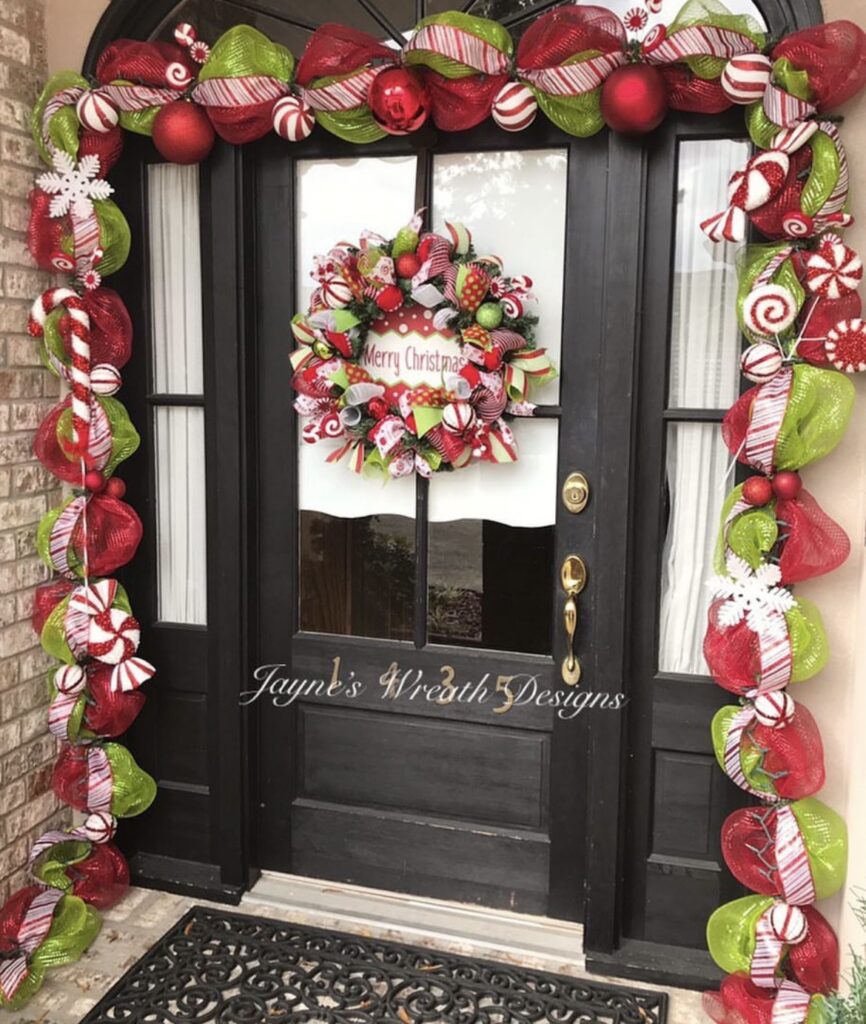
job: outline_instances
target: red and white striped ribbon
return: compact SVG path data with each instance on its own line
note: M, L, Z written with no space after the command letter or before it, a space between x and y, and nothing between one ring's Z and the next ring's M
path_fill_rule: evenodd
M122 112L136 112L158 106L163 106L178 99L179 95L178 91L173 89L129 84L108 84L99 86L99 93L103 95Z
M839 213L844 209L848 198L849 186L849 171L846 151L837 127L832 122L820 122L820 130L830 137L836 147L839 160L839 168L837 180L831 193L819 213L820 220Z
M783 689L791 683L793 659L790 636L785 617L780 613L773 613L768 617L771 625L757 634L758 638L761 677L758 685L753 693L747 695L751 697Z
M78 87L71 87L59 91L47 102L42 112L41 127L41 135L46 148L52 153L57 150L50 136L49 127L52 117L62 109L66 107L75 105L86 89Z
M777 937L771 922L771 914L776 904L772 904L758 920L755 929L755 944L749 971L751 981L760 988L777 988L779 984L777 973L785 951L785 944Z
M0 991L8 1001L12 999L29 973L28 958L44 940L50 930L57 904L63 896L63 891L52 888L47 888L36 895L29 905L18 931L16 939L19 955L10 959L0 961Z
M682 28L666 36L656 45L643 54L647 62L653 64L668 64L680 61L687 57L710 56L728 60L738 55L755 52L755 43L746 36L734 31L709 25L694 25Z
M784 128L791 127L815 113L815 106L794 96L771 82L767 87L763 97L763 106L765 114L772 123Z
M509 56L486 41L473 34L450 25L428 24L419 29L404 47L404 53L420 50L428 50L451 59L472 68L476 71L492 75L505 74L509 69Z
M77 574L71 569L69 557L69 550L73 534L81 517L85 512L88 500L87 496L81 495L72 499L62 510L54 524L49 537L49 555L52 565L58 573L69 578L75 578ZM86 552L83 552L85 563L84 567L86 572Z
M789 805L777 807L776 814L775 839L775 850L780 886L784 900L791 905L799 906L812 905L817 898L806 846L796 817Z
M102 747L94 746L87 749L87 808L89 812L100 811L111 812L111 801L113 786L113 779L111 765L107 755Z
M786 260L790 257L794 250L793 246L787 246L771 258L765 267L757 277L754 282L753 289L766 284L771 283L773 278Z
M769 475L773 473L775 466L775 449L787 406L793 380L793 371L789 368L784 368L773 379L759 387L754 401L750 422L746 432L744 451L747 463Z
M747 780L743 771L741 757L741 741L744 733L755 721L754 709L750 704L738 711L731 721L726 738L724 752L724 769L729 778L737 785L746 792L769 802L774 802L779 799L776 794L759 790L753 787Z
M48 711L48 723L49 731L60 740L69 741L68 730L68 724L77 703L80 695L71 695L58 693L50 705Z
M209 79L198 84L192 92L195 102L205 107L243 107L273 101L289 93L290 89L288 84L273 76L253 75L254 76L231 77Z
M811 994L796 983L786 979L780 986L774 1003L771 1020L771 1024L806 1024L811 1006Z
M71 404L73 417L72 436L73 446L78 453L83 455L87 448L91 409L91 395L90 376L91 364L90 341L90 318L81 299L76 292L68 288L55 288L45 291L34 303L30 312L29 332L32 336L41 337L44 333L44 325L49 314L58 307L63 306L70 317L72 358L68 375L71 387Z
M444 273L451 264L451 247L447 240L441 236L433 235L427 258L412 279L411 284L413 290L432 278Z
M386 65L369 68L365 68L341 80L321 87L301 89L301 97L312 109L328 112L341 112L353 109L366 104L370 85Z
M571 97L591 92L600 87L613 71L627 62L627 56L619 51L594 57L572 64L536 69L517 69L517 77L550 95Z

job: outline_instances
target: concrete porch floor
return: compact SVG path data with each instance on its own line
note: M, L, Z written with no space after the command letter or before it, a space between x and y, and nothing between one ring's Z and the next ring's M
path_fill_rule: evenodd
M81 1019L121 975L191 906L207 902L133 887L121 904L104 914L102 931L90 950L77 963L48 972L44 987L24 1010L2 1016L10 1024L79 1024ZM293 905L282 899L267 900L250 893L236 910L243 913L321 926L329 916L304 905ZM672 998L668 1024L699 1024L703 1019L699 993L667 989ZM407 934L392 927L360 927L357 922L329 920L329 924L342 930L421 945L444 947L442 941L428 942L414 929ZM559 973L585 977L579 955L572 963L561 961L557 967ZM526 966L550 970L553 966L530 953L524 958ZM489 952L463 941L459 951L469 955L490 956ZM635 983L635 987L653 988L645 983ZM502 959L517 959L506 953Z

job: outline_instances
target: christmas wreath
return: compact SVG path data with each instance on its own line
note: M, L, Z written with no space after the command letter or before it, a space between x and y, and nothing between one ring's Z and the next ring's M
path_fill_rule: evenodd
M533 282L526 276L507 276L498 257L476 255L469 230L459 224L447 224L448 237L423 231L420 212L390 240L366 231L357 246L343 243L315 259L312 276L316 283L307 312L294 316L291 329L299 347L291 355L296 410L307 419L301 436L308 444L330 439L340 442L327 458L332 463L348 456L350 469L396 477L460 469L477 460L508 464L518 458L513 434L503 416L531 416L535 407L527 400L532 388L557 376L546 351L535 346L534 333L537 317L527 312ZM401 378L385 381L376 376L377 358L400 374L411 358L436 376L413 384ZM435 352L417 352L414 342L439 342Z

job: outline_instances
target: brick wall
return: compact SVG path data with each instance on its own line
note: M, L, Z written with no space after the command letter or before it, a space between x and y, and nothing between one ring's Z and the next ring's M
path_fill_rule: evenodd
M32 456L33 430L59 396L58 380L41 367L35 342L25 333L30 302L51 282L32 265L26 249L27 196L40 163L29 135L30 110L46 77L43 0L0 0L0 901L25 881L24 866L30 844L42 830L65 820L65 813L49 789L55 743L46 728L47 693L44 673L51 663L37 644L29 622L34 586L48 576L35 551L35 530L41 516L61 499L60 488Z

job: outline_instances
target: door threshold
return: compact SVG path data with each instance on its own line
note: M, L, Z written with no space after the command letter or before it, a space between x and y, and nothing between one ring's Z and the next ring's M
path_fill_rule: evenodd
M461 955L493 960L535 969L576 976L584 975L583 928L577 923L495 909L367 888L349 884L284 874L265 870L253 888L242 897L241 906L277 907L283 916L297 923L355 933L366 937L384 939Z

